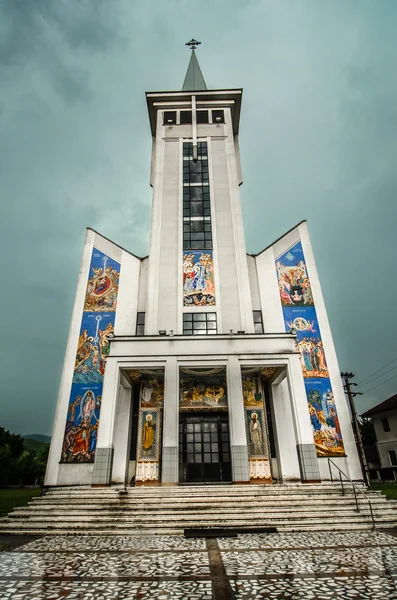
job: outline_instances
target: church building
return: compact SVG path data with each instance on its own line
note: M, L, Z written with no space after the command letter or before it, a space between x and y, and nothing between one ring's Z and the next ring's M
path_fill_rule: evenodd
M198 42L190 41L191 59L181 91L146 92L150 131L153 140L150 179L153 195L149 257L138 257L92 229L87 230L61 380L45 482L45 486L178 485L212 483L253 483L320 482L330 478L327 456L353 480L363 480L340 373L306 222L301 222L257 254L247 254L240 198L242 179L239 146L239 128L243 89L207 89L195 52Z

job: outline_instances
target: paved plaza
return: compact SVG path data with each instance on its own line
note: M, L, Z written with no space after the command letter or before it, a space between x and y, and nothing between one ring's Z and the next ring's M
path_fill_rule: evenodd
M267 598L280 600L379 599L397 599L397 537L382 532L354 532L342 533L318 532L312 533L250 534L234 538L202 539L187 539L175 536L69 536L44 537L27 543L13 550L0 553L0 600L6 600L90 600L170 599L209 600L243 600Z

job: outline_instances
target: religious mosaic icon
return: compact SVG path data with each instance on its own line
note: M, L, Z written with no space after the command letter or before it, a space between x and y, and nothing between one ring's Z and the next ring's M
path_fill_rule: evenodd
M297 264L288 264L289 260L294 261L294 255L288 252L285 257L288 260L277 260L276 265L281 302L285 306L308 306L313 305L313 300L310 283L307 273L306 266L304 260L300 260Z
M99 383L103 381L106 359L109 353L110 345L109 338L113 335L114 331L113 323L114 319L114 314L95 315L91 313L85 313L83 317L82 326L82 332L79 337L78 346L76 356L73 383Z
M334 396L330 387L329 380L306 380L305 385L308 399L310 416L314 434L314 439L318 456L340 455L344 455L344 450L340 426L335 404Z
M279 258L276 262L276 269L286 331L296 334L296 347L300 354L302 372L304 379L317 456L339 456L345 453L336 410L323 343L318 322L301 242L299 241Z
M115 311L116 307L120 272L120 266L114 261L107 256L98 252L94 252L93 259L91 263L90 272L91 277L88 281L86 295L84 310L87 311L98 312ZM94 261L95 258L100 259Z
M247 377L243 377L242 382L243 388L243 392L244 406L247 407L251 406L258 407L262 408L263 404L263 397L261 392L257 388L257 383L255 378Z
M99 416L102 397L101 398L102 386L93 386L87 389L87 386L75 386L73 388L71 400L68 411L62 453L62 462L91 462L94 458L96 446Z
M213 264L212 251L200 251L188 253L184 253L183 258L183 282L184 306L215 306L215 300L214 271Z
M217 378L216 382L215 380L204 381L200 379L189 378L180 380L180 408L198 409L218 409L227 407L227 395L226 380L223 378Z
M162 407L164 403L164 380L157 378L152 378L142 381L141 386L141 407Z
M158 410L152 409L141 408L139 419L138 453L138 461L158 461L160 448L159 449L160 426L160 414Z
M97 249L93 248L89 273L94 275L88 282L87 290L77 346L71 390L61 460L63 462L94 462L101 404L103 381L107 358L110 347L110 338L114 333L115 312L117 300L118 284L120 265L108 256Z

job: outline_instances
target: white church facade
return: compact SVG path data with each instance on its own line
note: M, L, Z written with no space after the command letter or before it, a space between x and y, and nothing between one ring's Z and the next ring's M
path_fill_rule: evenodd
M306 222L300 223L257 255L247 254L240 201L241 170L238 140L242 89L207 90L193 47L183 91L146 93L153 145L150 180L153 191L151 232L149 257L139 258L91 229L87 231L59 392L45 485L175 485L218 482L227 483L318 482L329 479L328 457L354 481L362 478L351 422Z

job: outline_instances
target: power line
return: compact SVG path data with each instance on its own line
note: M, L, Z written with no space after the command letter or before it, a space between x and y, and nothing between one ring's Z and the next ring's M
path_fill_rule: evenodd
M396 369L397 367L397 365L390 369L371 379L366 383L363 385L367 385L371 383L377 379L378 379L388 373Z
M397 376L397 374L380 383L365 391L365 393L367 393L372 390L389 381L396 378Z
M397 361L397 357L396 357L388 363L384 365L380 368L375 371L369 375L357 384L359 385L363 384L365 382L369 379L374 375L388 366L394 362L396 362Z

